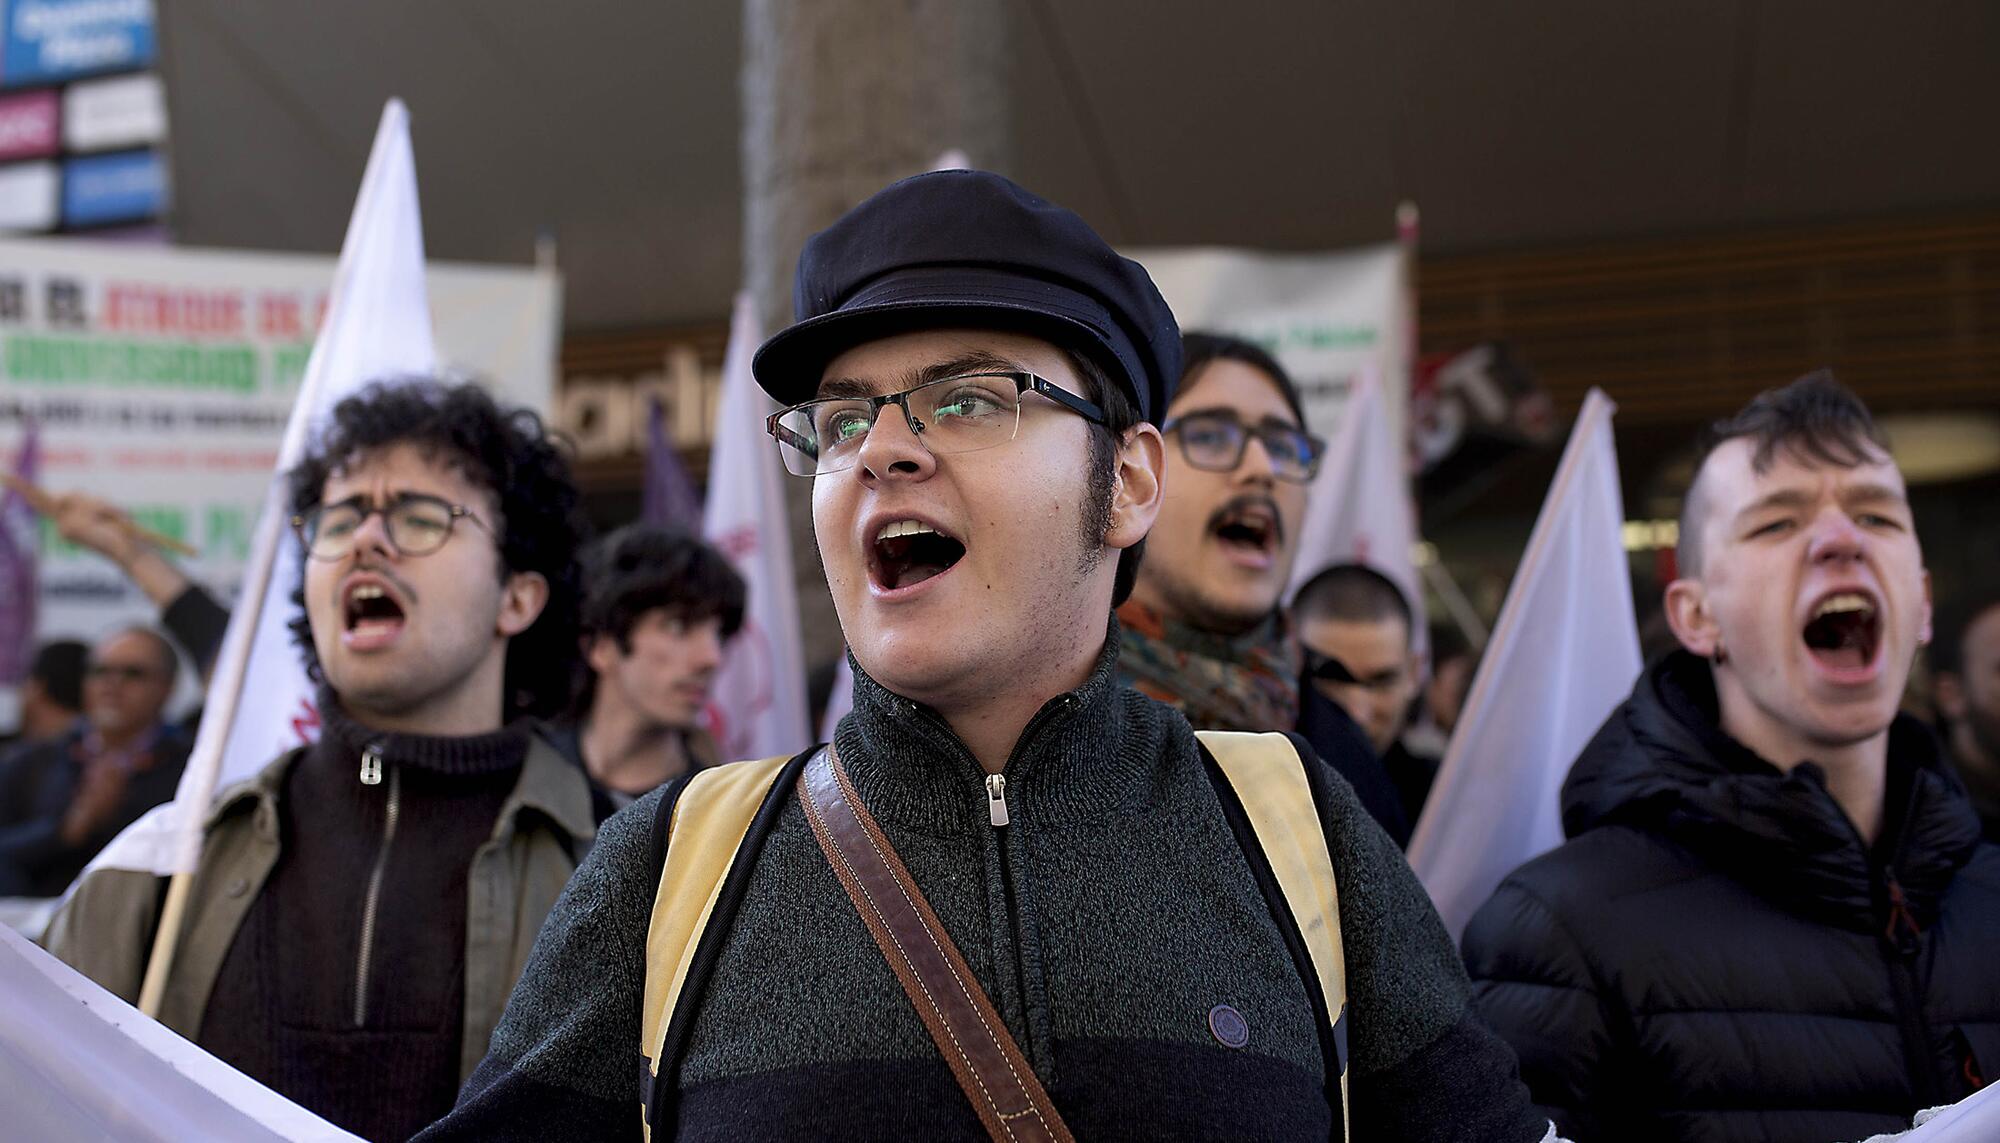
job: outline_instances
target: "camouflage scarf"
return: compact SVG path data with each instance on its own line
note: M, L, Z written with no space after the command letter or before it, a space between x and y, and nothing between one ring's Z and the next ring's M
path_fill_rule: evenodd
M1167 618L1136 600L1129 600L1117 612L1121 628L1120 678L1138 691L1180 709L1196 729L1263 731L1295 729L1298 719L1300 674L1304 655L1282 609L1246 633L1231 638L1197 630Z

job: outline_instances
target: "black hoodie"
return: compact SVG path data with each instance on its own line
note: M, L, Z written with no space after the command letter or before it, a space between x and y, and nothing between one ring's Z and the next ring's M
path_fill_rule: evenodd
M1980 843L1978 819L1927 728L1903 716L1891 726L1886 809L1880 838L1867 846L1828 791L1821 769L1807 760L1783 772L1720 731L1711 670L1702 659L1677 651L1655 662L1578 758L1561 796L1567 843L1511 874L1468 926L1463 946L1482 1015L1518 1050L1531 1091L1569 1138L1593 1140L1849 1140L1906 1128L1918 1109L1957 1100L2000 1071L2000 849Z

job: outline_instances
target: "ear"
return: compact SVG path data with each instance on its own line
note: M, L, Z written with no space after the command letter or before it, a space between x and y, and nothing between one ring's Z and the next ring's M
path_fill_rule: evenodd
M612 669L620 658L617 642L611 636L600 634L588 640L583 649L585 659L592 672L601 676Z
M1139 543L1149 532L1160 510L1163 498L1164 476L1164 444L1160 432L1154 424L1142 422L1128 431L1120 450L1115 480L1111 517L1104 541L1108 547L1123 550Z
M523 632L533 625L547 602L550 594L548 582L540 573L530 572L511 573L504 584L500 609L496 624L496 634L505 639Z
M1963 720L1966 714L1967 706L1961 679L1956 673L1940 671L1933 676L1933 693L1939 712L1945 717L1955 722Z
M1665 617L1676 638L1687 651L1711 660L1722 645L1721 634L1706 599L1706 588L1700 581L1691 579L1676 579L1667 586L1663 601Z

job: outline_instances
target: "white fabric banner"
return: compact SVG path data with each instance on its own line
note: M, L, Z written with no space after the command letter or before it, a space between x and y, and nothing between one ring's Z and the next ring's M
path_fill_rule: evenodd
M710 726L725 761L795 753L811 743L796 592L783 484L787 480L777 448L765 429L765 418L774 407L755 381L750 362L762 338L752 299L746 293L737 295L726 354L703 517L705 538L727 556L748 585L743 628L727 647L708 712Z
M1416 538L1414 505L1411 500L1406 451L1399 447L1376 372L1366 367L1348 400L1310 493L1288 594L1295 592L1322 569L1340 563L1360 563L1381 572L1400 587L1413 612L1412 643L1421 653L1427 641L1422 586L1413 559Z
M1577 754L1630 690L1642 667L1626 554L1621 542L1622 498L1612 428L1614 405L1601 391L1591 390L1577 419L1409 847L1408 857L1455 940L1504 877L1520 864L1562 842L1559 790Z
M1219 248L1141 249L1124 252L1146 267L1184 331L1222 332L1245 338L1272 352L1298 385L1308 429L1326 437L1334 431L1350 392L1365 368L1372 366L1384 381L1384 405L1393 440L1402 442L1409 381L1412 316L1407 312L1408 274L1404 249L1396 242L1344 251L1309 254L1281 254Z
M2000 1083L1990 1083L1958 1103L1931 1110L1919 1115L1920 1126L1909 1132L1881 1138L1894 1140L1898 1143L1992 1143L2000 1138Z
M287 1140L337 1142L358 1139L232 1068L68 967L12 930L0 926L0 1091L5 1091L5 1138L27 1140L215 1141L222 1143Z
M175 802L147 816L113 842L91 864L167 874L194 869L202 823L215 791L252 775L282 751L317 733L313 694L288 628L302 552L290 525L284 474L301 460L334 404L375 379L434 371L436 359L426 287L420 212L407 112L398 100L385 108L346 236L325 321L315 342L280 448L258 525L253 555L216 664L207 707Z

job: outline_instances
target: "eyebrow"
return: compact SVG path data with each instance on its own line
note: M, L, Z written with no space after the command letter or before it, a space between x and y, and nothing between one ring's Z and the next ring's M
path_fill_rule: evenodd
M1254 422L1246 420L1238 409L1225 405L1207 405L1184 410L1173 417L1177 421L1191 416L1206 415L1226 415L1234 418L1245 425L1254 427L1273 426L1290 430L1303 431L1303 426L1274 413L1267 413Z
M1028 372L1019 363L989 352L975 351L931 363L905 375L905 389L956 376L974 373L994 372L1011 373ZM836 377L823 380L816 390L816 399L859 399L874 396L886 391L876 384L854 377Z
M1739 511L1735 516L1739 520L1762 511L1780 508L1797 508L1807 506L1817 498L1814 494L1800 489L1780 489L1756 500ZM1880 483L1867 483L1849 486L1841 491L1839 498L1841 503L1873 503L1887 501L1899 504L1907 503L1907 496L1891 486Z

